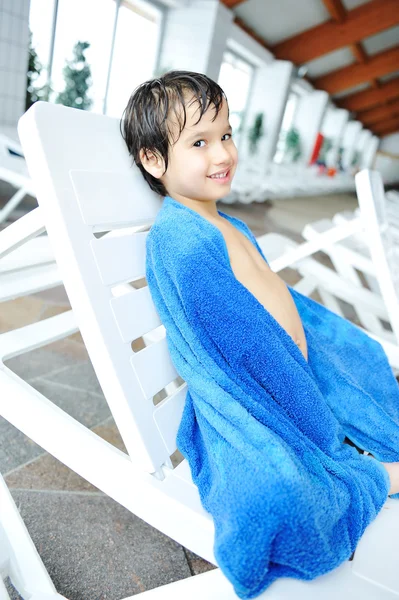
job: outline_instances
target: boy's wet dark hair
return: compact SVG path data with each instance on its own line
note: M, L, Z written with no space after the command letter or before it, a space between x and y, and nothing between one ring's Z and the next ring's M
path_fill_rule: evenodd
M227 102L226 95L220 86L204 74L189 71L175 70L166 73L160 77L149 80L141 84L134 90L122 115L120 126L122 136L135 163L139 168L151 189L163 197L169 194L162 182L146 171L141 162L139 152L143 148L147 157L148 150L162 157L165 162L165 172L168 166L168 148L177 142L186 123L186 114L185 105L188 98L190 103L197 101L200 109L200 114L196 125L211 104L215 106L215 120L223 103L223 99ZM175 121L178 125L179 131L177 139L173 140L170 125L170 115L173 110L175 114ZM179 105L183 113L183 120L179 114Z

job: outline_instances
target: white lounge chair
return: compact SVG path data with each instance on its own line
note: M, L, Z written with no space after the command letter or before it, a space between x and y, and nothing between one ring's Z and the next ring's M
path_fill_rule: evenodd
M399 284L399 247L396 243L395 228L391 223L386 207L387 203L384 194L381 176L378 172L364 170L356 175L357 192L360 206L353 213L349 211L335 215L332 220L326 219L307 224L302 232L303 237L309 240L350 222L356 223L360 220L363 224L362 228L354 235L341 241L335 245L326 247L323 251L329 256L341 281L358 288L358 295L354 294L352 302L361 325L384 346L395 373L399 373L399 298L398 294ZM330 308L342 316L342 312L334 297L334 287L324 298L323 302ZM349 288L346 287L344 294L341 299L346 300ZM390 324L390 330L383 325L382 320ZM326 269L327 279L329 274Z
M112 293L116 286L140 281L145 273L145 231L123 231L135 225L151 225L160 207L160 200L150 190L137 169L133 169L120 133L118 120L39 101L20 119L19 132L30 171L37 187L38 201L71 304L94 368L128 453L123 453L83 426L18 377L3 364L0 370L0 414L43 448L129 510L176 541L217 566L213 551L214 528L210 515L203 509L186 460L174 468L170 457L176 451L176 435L187 391L185 382L154 406L153 396L176 380L177 375L168 353L165 336L138 352L132 352L131 342L149 332L164 330L146 286L121 294ZM259 597L271 600L361 598L366 600L399 598L399 585L395 542L399 531L399 504L389 498L384 508L362 537L353 559L332 572L311 582L281 578ZM144 598L202 598L224 600L236 598L232 586L218 568L209 572L143 593ZM329 236L321 236L279 262L279 269L321 248ZM350 223L340 229L338 239L355 231L357 226ZM109 238L94 235L119 228L120 235Z
M231 191L222 202L231 202L238 201L243 203L260 202L264 200L297 196L307 196L353 190L355 186L353 177L347 174L339 173L333 177L318 174L318 169L316 165L306 166L299 164L277 164L272 162L264 165L252 164L249 157L244 163L239 165L232 183Z
M47 235L43 235L45 228L40 216L40 210L34 208L22 221L18 219L3 230L0 242L0 302L9 300L60 285L62 282ZM0 223L4 225L10 215L16 208L27 194L35 197L34 185L29 175L21 146L16 142L4 134L0 134L0 180L9 184L17 190L0 211Z

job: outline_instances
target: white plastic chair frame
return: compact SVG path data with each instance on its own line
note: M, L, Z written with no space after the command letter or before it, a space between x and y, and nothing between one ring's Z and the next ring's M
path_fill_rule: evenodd
M4 222L12 212L21 202L26 195L30 195L36 197L34 186L27 171L21 146L16 142L4 134L0 134L0 180L4 181L18 189L0 211L0 223Z
M214 528L211 516L203 509L186 460L173 469L170 456L176 449L176 436L186 393L185 383L154 407L151 397L176 379L177 374L171 361L164 337L136 354L131 351L131 341L162 326L146 287L117 297L112 292L112 287L142 278L144 273L146 231L108 239L96 238L92 233L152 222L160 206L158 198L151 192L138 171L133 170L119 132L118 120L38 101L20 120L19 132L30 170L37 186L39 204L70 301L94 368L128 453L123 453L83 426L1 364L0 373L0 414L55 457L132 512L179 543L216 565L213 549ZM311 582L281 579L259 597L271 599L336 598L338 589L342 598L357 596L367 599L398 597L399 592L392 531L399 526L398 504L388 500L386 507L363 535L353 559L334 571ZM179 589L194 598L236 598L232 588L225 577L217 570L144 593L149 597L178 597ZM313 240L280 261L276 267L283 268L324 247L326 236L322 235L317 242ZM352 222L337 229L328 239L331 243L353 233L361 224ZM200 581L205 587L199 597Z
M348 282L358 287L358 293L354 294L352 303L362 325L370 336L375 338L383 345L395 373L399 373L399 299L396 291L399 287L399 248L395 243L394 230L387 218L386 204L381 177L377 172L363 170L356 177L357 190L360 207L353 213L337 213L332 220L324 219L306 225L302 233L305 239L311 240L319 235L333 229L338 225L358 220L361 216L366 227L355 235L323 250L330 258L342 282ZM340 296L332 286L330 291L322 289L321 294L324 303L332 310L343 316L340 307L336 301L335 296L347 299L347 292ZM387 330L382 326L381 319L389 322L393 332ZM362 273L370 289L365 287L357 271ZM331 270L326 270L327 277Z
M0 242L0 302L60 285L61 281L56 263L46 235L38 235L45 231L40 215L40 209L33 209L27 218L20 223L16 221L7 227L13 228L7 233L3 230ZM4 223L12 212L20 203L27 194L36 197L33 183L28 173L22 149L19 143L0 133L0 180L8 183L17 189L13 196L0 211L0 223Z

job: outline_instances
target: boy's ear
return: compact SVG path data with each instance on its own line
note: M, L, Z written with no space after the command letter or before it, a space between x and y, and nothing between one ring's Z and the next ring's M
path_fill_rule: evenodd
M160 155L153 152L149 150L141 149L139 153L140 160L144 168L154 177L158 179L164 174L165 168L165 164L163 159Z

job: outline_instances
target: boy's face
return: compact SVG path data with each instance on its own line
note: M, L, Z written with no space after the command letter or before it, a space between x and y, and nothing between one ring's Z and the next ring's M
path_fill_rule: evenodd
M168 168L165 174L160 177L170 196L183 203L194 208L200 206L211 205L216 201L229 193L233 176L237 167L238 155L237 149L232 138L232 131L228 118L228 104L223 98L223 103L215 120L215 107L211 104L197 124L199 106L197 101L192 102L190 98L186 98L186 124L177 142L169 148ZM173 133L173 140L177 139L178 129L176 123L170 122ZM214 178L210 176L220 172L227 173L227 177L221 178Z

